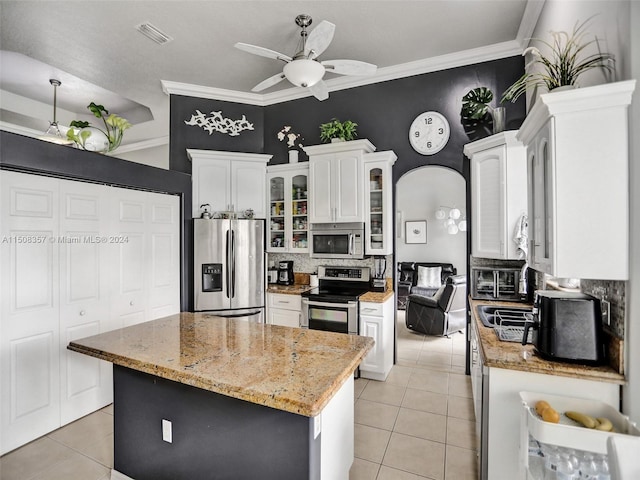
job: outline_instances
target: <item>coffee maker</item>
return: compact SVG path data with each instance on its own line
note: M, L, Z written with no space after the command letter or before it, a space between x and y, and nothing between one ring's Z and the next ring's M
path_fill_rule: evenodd
M293 285L294 283L293 261L280 261L278 264L278 284L285 285Z

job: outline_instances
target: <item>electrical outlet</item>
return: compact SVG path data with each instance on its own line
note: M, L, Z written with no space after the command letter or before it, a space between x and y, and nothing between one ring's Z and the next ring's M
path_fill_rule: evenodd
M162 422L162 435L163 441L170 443L172 443L172 422L168 420L163 419Z
M601 303L602 321L604 325L610 326L611 319L610 318L610 302L606 300L602 300Z

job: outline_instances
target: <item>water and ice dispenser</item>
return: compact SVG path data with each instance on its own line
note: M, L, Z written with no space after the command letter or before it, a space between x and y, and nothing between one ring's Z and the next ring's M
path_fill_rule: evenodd
M221 263L202 264L202 292L218 292L223 290L223 278L222 274L223 266Z

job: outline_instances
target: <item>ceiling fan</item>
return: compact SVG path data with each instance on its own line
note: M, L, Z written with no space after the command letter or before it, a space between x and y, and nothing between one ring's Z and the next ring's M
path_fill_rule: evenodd
M319 100L326 100L329 95L327 86L322 79L327 71L342 75L371 75L376 72L377 66L369 63L353 60L332 60L318 61L317 57L323 53L332 41L336 25L327 21L323 21L309 33L306 29L312 24L312 19L309 15L301 14L296 17L295 22L301 29L301 48L293 57L265 48L244 43L236 43L235 48L257 55L283 61L285 65L282 72L268 78L252 88L252 92L260 92L286 79L296 86L308 87L315 97Z

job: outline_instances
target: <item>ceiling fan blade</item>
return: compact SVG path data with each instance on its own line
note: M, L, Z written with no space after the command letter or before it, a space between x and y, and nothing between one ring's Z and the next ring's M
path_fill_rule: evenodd
M285 62L291 62L292 58L284 54L265 48L249 44L243 43L236 43L234 46L239 49L253 54L265 57L284 61Z
M324 81L321 80L309 88L309 89L318 100L322 101L328 99L329 95L328 89Z
M331 42L333 38L335 30L335 25L332 23L327 21L323 21L309 33L305 46L304 54L308 57L311 52L313 52L312 58L316 58L324 52Z
M283 72L277 74L264 80L254 87L250 90L254 92L259 92L268 88L278 83L286 78Z
M377 69L376 65L360 61L352 60L346 60L342 59L340 60L328 60L320 62L325 68L329 72L344 75L372 75L376 73Z

